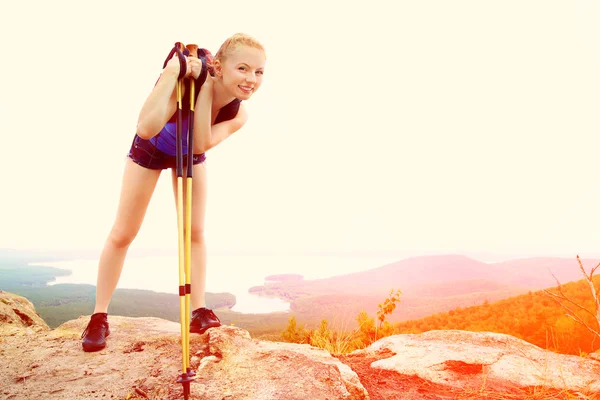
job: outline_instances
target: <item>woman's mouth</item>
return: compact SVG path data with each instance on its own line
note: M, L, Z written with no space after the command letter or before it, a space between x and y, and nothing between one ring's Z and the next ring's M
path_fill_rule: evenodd
M246 94L251 94L254 88L245 86L238 85L238 88L240 88L240 90Z

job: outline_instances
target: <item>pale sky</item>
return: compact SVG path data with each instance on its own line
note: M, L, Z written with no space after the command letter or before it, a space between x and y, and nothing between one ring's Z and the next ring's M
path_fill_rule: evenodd
M209 200L205 227L209 250L280 250L493 252L586 257L599 254L600 194L598 147L600 124L600 1L575 1L301 1L102 1L34 1L4 3L0 17L1 72L0 77L1 167L0 248L76 249L101 248L114 221L125 158L135 132L138 113L175 41L195 43L215 53L222 41L235 32L247 32L261 41L268 52L263 86L246 105L250 115L247 125L207 154ZM169 173L164 171L135 244L136 248L177 247L176 217Z

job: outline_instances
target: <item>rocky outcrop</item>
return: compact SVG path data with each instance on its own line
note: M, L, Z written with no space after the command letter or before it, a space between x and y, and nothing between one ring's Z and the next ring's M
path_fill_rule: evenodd
M0 335L6 335L23 331L23 327L35 331L39 331L50 330L45 321L37 314L33 305L29 300L21 296L10 293L4 291L0 291Z
M353 352L341 359L358 371L363 383L369 389L364 376L382 376L383 384L397 385L412 376L415 386L429 387L429 392L437 392L441 394L508 392L524 395L536 388L538 392L545 390L552 393L570 392L581 398L591 394L600 395L600 362L592 357L587 358L553 353L509 335L486 332L448 331L431 331L421 334L396 335L381 339L365 349ZM367 370L364 360L369 361Z
M111 331L106 349L96 353L84 353L81 348L80 335L89 320L87 316L66 323L51 331L3 336L0 354L0 382L9 383L0 389L0 397L8 399L72 399L117 398L182 399L182 385L176 382L182 368L179 324L155 318L135 318L108 316ZM191 399L221 400L226 399L298 399L369 399L355 372L349 367L323 350L306 345L261 341L251 338L246 330L230 326L210 329L205 335L191 335L191 366L197 373L196 380L191 383Z
M365 349L334 357L326 351L311 346L252 339L247 331L232 326L209 329L205 335L191 335L191 367L198 373L191 385L191 399L218 400L327 400L345 399L383 400L391 399L422 400L465 398L500 398L492 393L513 393L512 398L525 398L530 391L569 392L581 400L600 393L600 363L597 359L561 355L546 351L514 337L489 332L433 331L416 335L397 335L382 339ZM21 297L0 291L0 399L182 399L182 385L176 382L182 368L179 324L156 318L136 318L109 316L111 332L106 349L95 353L82 352L80 337L90 317L83 316L51 330L41 321L30 303Z

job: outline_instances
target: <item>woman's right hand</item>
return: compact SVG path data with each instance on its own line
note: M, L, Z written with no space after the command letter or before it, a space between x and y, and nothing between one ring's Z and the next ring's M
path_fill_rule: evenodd
M180 70L180 62L177 53L174 53L171 59L169 60L164 69L172 73L177 76L179 76ZM186 57L186 73L185 75L187 76L189 72L189 64Z

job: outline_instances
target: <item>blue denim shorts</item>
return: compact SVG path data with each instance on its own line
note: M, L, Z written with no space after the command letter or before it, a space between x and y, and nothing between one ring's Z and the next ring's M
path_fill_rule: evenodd
M136 134L134 138L130 149L128 155L134 162L148 169L161 170L171 168L176 169L176 157L165 153L157 148L148 140L141 138ZM193 164L196 165L206 161L205 153L193 154ZM184 154L183 159L183 166L185 170L187 163L187 154Z

